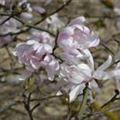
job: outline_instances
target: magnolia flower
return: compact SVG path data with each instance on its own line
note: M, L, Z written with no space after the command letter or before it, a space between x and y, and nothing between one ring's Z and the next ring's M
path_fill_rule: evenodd
M50 45L46 44L42 44L34 40L30 40L25 43L21 43L16 46L15 51L16 55L20 57L19 58L20 62L21 62L30 67L31 69L31 67L36 69L39 68L40 65L39 64L42 59L43 61L43 57L48 53L48 54L52 53L52 47Z
M97 79L98 80L107 80L113 77L120 76L120 69L107 72L105 71L110 65L112 61L112 57L110 55L107 60L108 61L106 61L99 67L95 70L94 69L94 62L91 54L90 58L87 58L86 61L80 62L82 61L78 62L79 61L73 63L67 62L66 61L62 64L61 64L59 77L64 80L67 84L66 88L64 88L68 91L69 91L70 102L74 101L75 99L78 95L78 94L82 94L83 92L84 87L85 89L86 83L88 83L88 87L91 89L93 89L98 92L99 92L99 88L95 80Z
M50 40L50 36L47 35L49 34L42 32L44 33L36 34L36 36L33 41L32 39L29 40L25 43L21 43L16 46L14 53L17 57L18 56L20 62L26 65L26 69L23 73L21 77L23 79L25 79L30 76L33 72L41 67L42 67L46 70L48 77L49 80L53 80L54 78L54 73L55 75L59 68L59 65L55 58L51 55L53 48L52 44L53 44L53 39L51 38L52 40ZM34 35L34 33L32 37L31 35L31 39Z
M81 23L85 22L85 18L83 17L79 17L73 20L73 21L69 23L67 27L61 30L58 36L57 42L60 48L61 48L65 51L69 53L69 51L78 49L81 50L86 49L91 47L95 47L99 44L99 40L98 35L97 33L92 31L92 32L90 31L88 27L85 26Z

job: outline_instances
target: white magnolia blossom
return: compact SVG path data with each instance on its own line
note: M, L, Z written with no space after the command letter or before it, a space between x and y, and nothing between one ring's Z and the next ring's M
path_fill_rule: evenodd
M57 42L60 48L61 48L65 51L69 53L69 51L78 49L81 50L86 49L91 47L95 47L99 44L99 40L98 35L97 33L92 31L92 33L89 28L83 25L83 22L85 22L85 18L83 17L79 17L73 20L73 21L69 23L67 27L61 30L58 36Z
M99 88L96 82L96 78L98 80L107 80L112 78L113 77L120 76L120 69L116 69L112 71L107 72L106 69L110 66L112 61L112 57L109 55L108 59L99 67L95 70L94 67L94 61L92 55L88 49L91 47L95 47L98 46L100 39L99 41L98 34L95 32L91 32L89 28L82 24L85 20L85 18L83 17L78 17L68 24L68 26L60 31L57 41L58 45L62 50L63 51L60 56L63 61L64 61L60 66L59 77L67 83L67 85L65 88L65 90L69 93L70 101L70 102L74 101L78 94L82 94L84 89L87 83L90 89L94 89L95 91L99 91Z
M94 69L94 62L92 58L92 54L90 58L91 59L87 58L89 60L87 60L83 62L79 61L81 62L76 63L74 62L73 64L66 62L64 62L61 66L60 71L60 75L59 73L60 78L67 82L67 85L65 89L68 91L69 91L70 102L74 101L75 99L78 95L78 94L82 94L84 89L86 85L86 83L88 83L88 87L91 89L93 89L98 92L99 92L99 88L95 80L97 79L98 80L107 80L112 78L113 77L119 76L120 78L120 70L118 69L112 71L106 72L106 70L110 65L112 61L112 57L110 55L107 60L108 61L106 61L99 67L95 70Z
M57 45L60 49L60 59L62 63L59 66L59 62L55 55L54 49L53 49L55 45L55 39L48 34L49 33L34 30L30 36L29 34L28 40L27 42L21 43L20 43L16 46L14 54L18 57L19 61L24 64L26 68L21 77L22 79L26 79L27 78L36 70L37 70L42 67L46 70L48 77L49 80L54 80L54 75L58 75L58 77L68 85L64 86L63 86L68 94L69 94L70 102L74 101L78 95L83 93L83 91L87 83L90 90L95 90L96 92L100 92L100 90L96 81L97 80L106 80L110 79L114 77L116 78L120 77L120 70L119 68L113 69L115 70L107 71L107 70L110 66L112 62L112 58L111 54L106 61L96 69L94 67L94 62L93 57L90 51L89 52L89 48L98 46L98 45L100 41L96 32L91 32L89 28L82 24L85 20L85 18L83 17L78 17L68 24L68 26L61 30L58 35L57 41ZM57 95L60 93L58 91Z
M43 33L38 32L40 33L35 35L37 36L33 38L35 39L31 39L29 40L26 42L18 44L15 49L14 54L19 57L19 61L24 64L26 65L26 69L23 73L21 77L23 79L25 79L29 77L33 72L41 67L45 68L46 72L47 72L48 78L49 80L53 80L54 78L54 73L55 75L59 68L59 66L58 62L51 54L53 51L53 38L48 35L48 34L43 32ZM34 36L34 32L31 37L32 38Z

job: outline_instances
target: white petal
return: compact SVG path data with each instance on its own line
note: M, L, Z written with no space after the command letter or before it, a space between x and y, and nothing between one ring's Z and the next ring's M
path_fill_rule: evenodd
M20 80L24 80L28 78L32 73L32 72L28 70L24 70L19 79Z
M91 36L91 42L89 46L90 47L95 47L99 45L100 41L100 39L98 37L98 33L97 32L93 32L92 30L91 34L90 38Z
M52 47L50 45L46 44L44 44L44 50L49 53L52 53Z
M92 71L94 71L94 62L93 57L91 53L88 49L84 49L86 50L83 50L84 55L88 56L88 58L86 59L88 63L88 64Z
M96 71L93 76L95 78L101 80L106 80L110 79L114 77L120 77L120 69L118 69L108 72L100 71Z
M74 101L78 95L82 93L85 86L84 84L81 84L79 85L74 88L73 89L70 93L69 95L70 99L69 97L71 103L73 101Z
M27 44L30 45L38 43L39 44L37 41L33 40L29 40L28 39Z
M35 69L39 69L40 65L40 61L34 60L30 60L30 62L31 66Z
M84 22L85 22L85 17L81 16L79 17L78 17L69 23L69 27L70 26L77 24L80 24Z
M112 61L112 57L113 56L109 55L107 60L95 71L102 71L106 69L111 65Z

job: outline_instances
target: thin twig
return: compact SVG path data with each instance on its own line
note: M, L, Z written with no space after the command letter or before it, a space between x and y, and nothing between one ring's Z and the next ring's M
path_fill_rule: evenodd
M37 107L41 105L41 103L40 102L36 104L31 110L32 113Z
M10 16L0 23L0 27L1 26L5 23L12 18L12 15Z
M33 117L30 106L30 102L31 96L33 92L30 92L28 97L26 101L26 96L23 92L23 99L24 97L23 103L25 108L28 113L30 120L33 120Z
M117 90L115 90L115 94L108 102L101 106L103 107L100 108L103 108L113 102L117 100L118 100L117 97L119 95L119 91Z

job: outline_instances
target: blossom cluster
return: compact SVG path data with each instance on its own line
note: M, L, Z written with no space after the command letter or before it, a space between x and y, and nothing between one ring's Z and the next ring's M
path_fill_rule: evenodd
M107 80L115 77L118 84L120 73L120 64L118 64L114 70L108 71L107 70L110 66L112 62L112 56L108 54L108 59L101 65L96 69L94 67L94 60L92 55L89 49L92 47L96 47L100 44L100 40L97 32L91 31L88 27L83 24L85 22L85 18L82 16L76 18L72 21L64 28L59 31L57 38L53 37L64 24L59 18L57 13L52 15L47 18L42 22L41 27L49 32L45 32L38 30L32 29L31 34L27 36L27 41L17 44L14 50L14 56L18 56L19 62L25 65L25 69L19 78L22 80L29 78L35 71L42 69L46 70L48 80L53 81L56 75L60 81L62 81L66 84L62 86L65 91L69 94L69 98L70 102L74 101L78 95L83 93L84 88L85 88L87 84L90 90L94 90L99 93L100 91L97 81L100 80ZM23 25L25 24L32 23L32 20L34 17L33 11L38 13L42 15L47 11L45 9L37 5L31 5L29 0L21 0L21 1L14 3L8 11L8 16L0 16L0 48L12 41L16 33L21 32ZM10 0L0 0L0 4L2 7L1 11L6 11L6 7L8 10L8 4L10 4ZM45 6L51 3L52 0L43 1ZM58 91L57 96L63 93ZM53 34L49 34L51 30ZM58 53L54 52L58 50Z
M25 43L21 43L16 46L14 53L15 55L19 56L19 61L23 63L27 66L25 71L23 73L21 78L24 79L30 76L34 71L35 70L39 69L41 67L45 68L47 72L49 81L54 79L54 75L57 70L59 69L59 65L57 60L56 60L52 54L54 45L54 38L51 37L48 33L44 32L42 32L34 31L31 36L30 36L28 41Z
M87 83L89 88L89 89L94 90L97 92L101 91L100 90L96 81L97 80L105 80L109 79L113 77L117 77L117 79L120 75L120 69L118 68L108 72L105 70L111 65L112 61L112 57L113 56L109 55L107 60L99 67L95 70L94 65L94 60L89 48L98 46L100 41L97 32L92 31L82 23L85 22L85 18L83 16L79 16L81 17L78 17L68 24L65 28L61 29L56 39L49 35L48 33L34 30L28 38L27 42L19 43L16 47L14 53L18 57L20 62L24 64L26 66L25 71L21 74L21 79L25 79L29 77L36 70L43 68L47 71L48 80L54 80L54 76L57 75L60 79L60 80L65 82L67 86L63 86L66 91L69 94L70 102L74 101L78 95L83 93L83 91L86 86ZM56 58L55 52L56 45L60 49L59 54L59 58ZM58 95L63 93L59 91L57 94Z
M70 91L69 92L70 101L73 101L78 95L83 93L84 87L85 89L86 84L88 84L88 86L91 90L95 90L96 92L100 92L100 90L96 81L97 80L106 80L116 76L119 76L120 74L120 70L118 69L116 69L112 71L106 72L106 69L111 65L112 61L112 57L113 56L109 55L107 60L99 67L95 70L94 65L94 60L92 55L89 50L89 48L98 46L100 41L97 33L92 31L87 27L83 25L83 23L85 20L85 18L83 17L79 17L75 19L70 23L69 23L67 27L62 30L61 31L58 37L58 41L57 41L59 46L63 51L63 53L61 55L62 59L64 59L64 61L60 66L60 70L59 77L65 81L67 82L67 86L65 89L66 91Z

